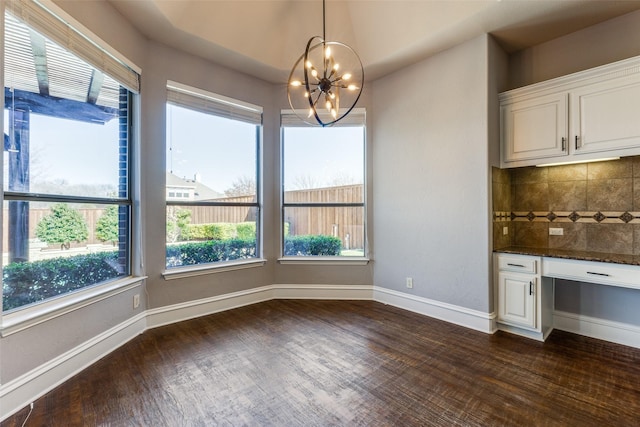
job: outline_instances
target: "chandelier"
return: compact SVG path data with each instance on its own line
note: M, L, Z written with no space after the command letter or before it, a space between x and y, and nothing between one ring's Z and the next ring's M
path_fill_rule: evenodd
M323 37L314 36L309 39L304 52L295 63L290 74L287 87L287 93L290 106L298 117L308 124L319 125L323 127L332 125L347 116L355 106L362 92L364 81L364 71L360 59L354 50L345 43L326 41L325 0L323 0L322 18L323 30ZM306 110L307 115L299 113Z

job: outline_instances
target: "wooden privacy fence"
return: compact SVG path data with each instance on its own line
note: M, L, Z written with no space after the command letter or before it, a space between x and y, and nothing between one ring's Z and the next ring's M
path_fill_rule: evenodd
M362 207L291 207L284 209L285 221L289 223L289 235L319 234L330 235L340 238L345 249L364 249L364 226L363 221L364 213ZM289 191L285 193L285 202L290 203L361 203L364 199L362 185L349 185L316 189ZM179 208L191 211L191 223L198 224L224 222L234 223L249 221L255 221L256 209L252 207L242 206L217 207L195 206L180 206ZM91 209L77 209L88 225L89 239L82 245L102 243L95 236L96 223L105 211L101 207ZM29 212L29 238L34 239L37 225L44 217L50 214L50 210L46 208L31 208ZM5 208L3 216L3 249L6 253L8 246L8 210ZM233 197L216 200L219 201L245 203L254 201L254 197Z
M340 238L345 249L364 249L364 207L286 207L284 213L285 222L289 223L289 235L321 234L334 236ZM364 199L362 184L336 187L291 191L285 192L285 203L363 203Z

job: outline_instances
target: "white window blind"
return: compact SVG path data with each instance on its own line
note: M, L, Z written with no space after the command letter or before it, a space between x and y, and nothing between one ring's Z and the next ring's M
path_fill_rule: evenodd
M174 105L217 116L257 125L262 125L262 107L229 98L224 96L211 93L174 82L167 82L167 102Z
M305 117L308 115L308 111L298 111L298 116L294 110L281 110L281 127L308 127L313 126L301 120L301 117ZM333 127L346 126L362 126L366 125L366 117L364 108L354 108L348 115L332 126ZM321 119L329 121L333 120L329 113L322 111L317 111Z
M63 19L52 12L36 1L30 0L12 0L7 3L7 11L55 43L67 49L97 69L108 75L130 90L137 93L140 91L139 74L114 56L79 32Z

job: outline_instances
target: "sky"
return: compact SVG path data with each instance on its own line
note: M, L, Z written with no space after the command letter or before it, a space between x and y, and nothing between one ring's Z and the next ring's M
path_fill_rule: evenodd
M216 191L222 192L231 187L234 181L243 176L255 177L255 126L248 124L195 112L184 108L169 106L167 114L167 170L181 177L193 178L196 173L200 175L203 183ZM285 187L290 188L297 177L308 176L314 171L315 181L321 184L329 183L333 178L347 174L363 177L364 164L352 159L363 159L363 128L331 128L305 127L287 129L285 136L286 164L285 177ZM265 169L271 165L264 164Z
M235 181L242 177L254 177L256 172L255 143L256 129L254 125L195 112L187 109L171 106L167 113L167 169L180 177L193 178L197 172L204 184L221 193L230 188ZM118 121L114 119L104 125L87 123L32 114L30 136L32 162L31 177L32 184L45 181L64 181L71 185L108 185L116 189L118 180ZM313 182L319 187L330 185L336 181L353 180L361 183L363 175L363 128L345 127L326 128L312 127L287 128L285 135L285 189L298 189L301 182ZM8 115L5 109L5 132L8 133ZM5 151L5 172L7 155Z
M63 180L70 184L107 184L117 189L118 177L118 120L114 119L103 125L56 118L37 114L31 114L30 123L31 184L40 181L58 181ZM8 113L5 109L5 134L9 132ZM5 151L5 174L7 153Z

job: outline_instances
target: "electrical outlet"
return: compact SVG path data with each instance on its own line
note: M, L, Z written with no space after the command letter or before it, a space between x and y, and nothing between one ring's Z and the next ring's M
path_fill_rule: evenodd
M564 229L562 228L549 228L549 235L562 236L564 231Z
M508 226L504 226L503 229L503 235L506 235L504 236L508 235L508 230L509 232Z
M140 305L140 296L139 294L135 294L133 297L133 308L135 309L139 307Z
M406 287L409 288L413 288L413 279L411 277L407 277L406 280Z

